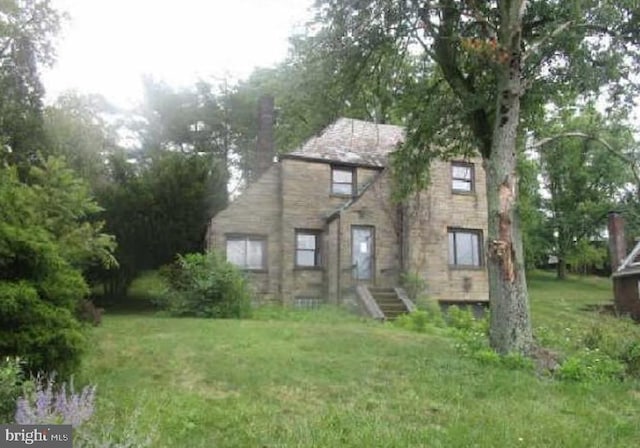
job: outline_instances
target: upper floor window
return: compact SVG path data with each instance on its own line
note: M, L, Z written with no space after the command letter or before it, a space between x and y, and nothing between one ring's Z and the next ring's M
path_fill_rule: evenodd
M226 253L227 261L243 269L252 270L266 270L266 237L262 236L246 235L231 235L226 237Z
M452 180L452 192L459 192L468 193L474 191L474 166L472 163L462 162L452 162L451 166Z
M312 230L296 230L295 236L296 238L296 248L295 263L297 267L317 267L321 266L320 249L320 232Z
M481 250L482 238L482 231L473 229L465 229L451 228L448 230L449 250L449 265L459 267L480 267L482 264Z
M355 175L354 168L335 166L332 169L332 180L331 193L337 195L346 195L350 196L354 194Z

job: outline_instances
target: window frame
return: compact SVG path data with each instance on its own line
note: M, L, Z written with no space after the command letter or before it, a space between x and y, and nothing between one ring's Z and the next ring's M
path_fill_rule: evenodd
M294 308L298 309L309 310L315 310L321 308L325 302L320 297L312 296L295 296L293 303Z
M356 192L356 179L357 171L355 167L343 165L331 165L331 178L330 191L332 196L349 197L353 197ZM351 175L351 183L343 182L339 182L335 181L335 171L349 172ZM337 185L350 185L351 189L351 193L336 192L334 188Z
M451 189L452 193L459 194L471 194L475 193L475 166L473 163L465 161L451 161ZM470 172L470 179L462 178L454 176L454 172L456 167L461 168L469 168ZM469 184L469 190L456 188L454 186L455 181L465 182Z
M257 234L231 233L229 234L225 234L225 259L241 270L253 272L267 272L268 248L268 239L267 235ZM244 241L245 245L244 250L244 265L239 265L229 261L228 252L228 245L229 241ZM247 266L248 243L249 241L260 242L262 247L261 267L253 267Z
M322 261L322 231L317 229L296 228L294 232L294 265L295 269L304 270L318 270L323 269ZM311 249L299 248L298 243L298 236L300 235L314 236L315 240L315 248ZM308 252L314 252L314 265L309 265L299 264L298 259L298 255L299 251Z
M465 228L457 227L447 227L448 263L449 268L454 269L482 269L485 265L484 261L483 240L483 231L480 229ZM458 263L456 236L458 234L469 234L477 236L477 246L476 248L478 256L478 264L462 264ZM451 233L453 236L453 247L451 247L450 238ZM450 262L453 257L453 263Z

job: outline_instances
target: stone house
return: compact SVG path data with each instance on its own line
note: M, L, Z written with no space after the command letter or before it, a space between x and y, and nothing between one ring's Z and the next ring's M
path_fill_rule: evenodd
M341 118L293 152L280 155L277 162L270 158L264 172L237 198L225 209L212 218L207 235L207 247L225 253L228 260L246 270L251 279L258 300L275 301L306 307L323 302L336 303L357 302L371 315L383 318L393 313L393 303L384 303L394 299L403 312L412 306L399 287L402 273L410 273L425 280L427 295L445 303L479 303L488 301L488 281L484 256L484 241L487 223L485 173L480 159L437 161L432 164L430 187L400 206L391 200L391 181L387 158L404 138L403 127Z

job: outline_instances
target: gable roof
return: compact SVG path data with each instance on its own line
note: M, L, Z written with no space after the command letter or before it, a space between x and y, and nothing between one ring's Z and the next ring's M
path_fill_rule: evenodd
M387 155L396 150L399 143L404 141L405 131L403 127L394 125L381 124L360 120L345 118L339 118L338 120L323 130L322 133L310 139L300 148L281 157L286 158L297 158L313 160L334 162L377 167L383 167L387 165Z

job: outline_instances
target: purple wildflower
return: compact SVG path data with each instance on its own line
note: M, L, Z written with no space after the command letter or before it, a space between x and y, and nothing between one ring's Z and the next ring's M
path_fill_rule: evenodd
M78 427L90 418L94 412L95 386L85 386L80 393L76 393L72 381L67 392L67 383L62 383L59 388L55 388L53 377L45 379L38 378L34 381L35 390L30 396L20 397L17 401L15 420L17 424L40 424L47 423L70 424L74 427Z

